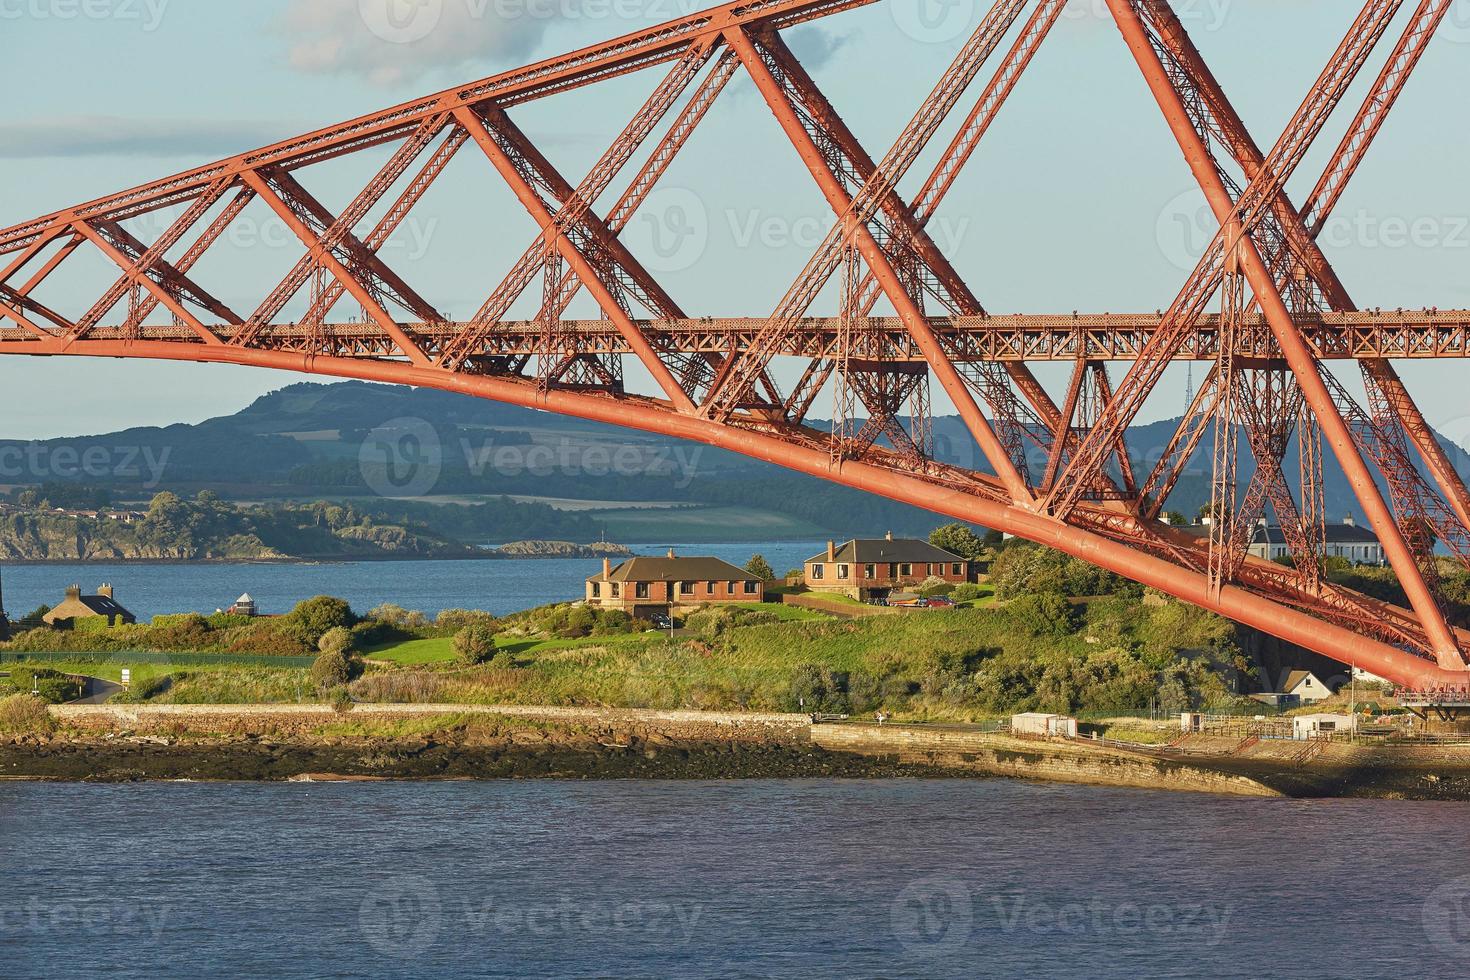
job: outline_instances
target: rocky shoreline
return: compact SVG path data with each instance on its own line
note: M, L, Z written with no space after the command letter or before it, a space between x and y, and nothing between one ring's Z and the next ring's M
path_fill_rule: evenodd
M1470 800L1470 749L1388 749L1341 745L1306 764L1273 754L1179 753L1077 741L1021 739L964 726L845 723L814 725L807 716L620 709L496 706L360 705L342 715L322 705L148 706L95 705L52 709L60 727L53 735L0 738L0 779L115 782L154 780L241 781L324 780L518 779L1012 778L1091 785L1258 797Z

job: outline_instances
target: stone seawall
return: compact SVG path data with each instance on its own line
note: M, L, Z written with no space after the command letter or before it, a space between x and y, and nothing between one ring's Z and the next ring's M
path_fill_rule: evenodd
M327 705L55 705L49 710L57 720L75 729L92 732L128 730L157 731L182 726L193 729L208 728L235 733L286 733L351 722L386 722L448 717L478 718L516 723L544 724L593 730L647 732L694 741L729 742L762 744L808 742L810 717L800 714L703 712L693 711L494 705L424 704L362 704L342 714Z
M942 726L918 726L845 723L813 726L812 743L829 751L859 754L914 765L961 768L989 775L1083 784L1253 796L1277 796L1281 794L1256 780L1146 753L1058 740L1031 740Z

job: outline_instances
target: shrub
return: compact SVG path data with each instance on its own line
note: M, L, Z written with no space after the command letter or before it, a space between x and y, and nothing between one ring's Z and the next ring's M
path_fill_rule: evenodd
M468 626L475 624L488 625L494 627L497 623L497 619L490 613L478 610L452 609L447 609L440 612L435 622L436 626L442 629L450 630L456 633Z
M496 631L485 624L472 624L459 631L455 636L453 643L454 648L461 661L468 665L477 665L485 663L493 657L496 650L495 641Z
M323 634L336 627L351 627L357 621L347 601L327 596L318 596L299 603L282 621L306 643L314 647Z
M48 735L55 731L55 722L50 714L45 701L29 693L21 693L0 700L0 733L14 735Z
M311 669L311 677L313 682L319 689L323 690L344 685L349 682L351 672L349 663L345 655L339 651L323 652L316 660Z
M986 544L975 533L971 527L962 523L952 523L936 529L929 536L929 544L970 560L979 560L985 554Z
M403 629L418 629L427 625L427 617L421 612L408 610L396 604L390 603L384 603L370 610L366 615L365 619L376 620Z
M1036 636L1064 636L1070 634L1075 626L1075 610L1065 597L1052 591L1023 596L1006 607L1013 617Z
M956 586L950 594L950 598L957 603L968 602L978 599L981 595L981 591L978 585L971 583L963 583Z
M17 667L11 671L10 684L14 691L23 694L37 693L42 701L52 704L58 704L76 700L82 696L83 688L82 683L69 676L48 668Z
M346 686L336 687L332 694L331 704L334 711L339 714L345 714L353 710L354 702L352 696Z
M323 653L337 653L346 657L353 646L354 637L353 633L344 627L335 627L323 634L318 643L318 649Z
M938 576L931 576L921 583L916 590L922 596L929 597L952 594L954 586Z

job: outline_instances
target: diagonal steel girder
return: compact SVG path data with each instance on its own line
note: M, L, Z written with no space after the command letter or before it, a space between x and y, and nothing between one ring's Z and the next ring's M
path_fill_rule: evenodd
M1260 303L1282 352L1379 539L1430 642L1432 651L1446 669L1463 669L1466 662L1407 541L1382 496L1345 420L1340 414L1258 248L1248 233L1255 224L1241 219L1241 208L1230 196L1211 163L1208 150L1170 80L1130 0L1107 0L1119 27L1188 162L1222 225L1222 231ZM1308 107L1318 107L1314 126L1300 116L1288 133L1298 162L1326 119L1328 105L1334 107L1401 5L1403 0L1370 0L1308 100ZM1257 221L1270 207L1293 165L1291 155L1274 151L1251 188L1263 188L1250 202Z

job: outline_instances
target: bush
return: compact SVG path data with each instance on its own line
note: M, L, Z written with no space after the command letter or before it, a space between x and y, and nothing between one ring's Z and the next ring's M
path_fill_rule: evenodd
M495 627L497 623L496 617L487 612L476 610L454 609L447 609L440 612L435 622L436 626L456 633L468 626L477 624Z
M950 594L950 598L957 603L969 602L980 598L981 594L981 590L978 585L971 583L963 583L956 586Z
M1069 635L1075 628L1075 610L1065 597L1052 591L1023 596L1007 606L1007 611L1034 635L1059 637Z
M353 710L354 704L352 696L346 686L336 687L332 695L331 704L334 711L339 714L345 714Z
M340 651L323 652L316 660L311 669L311 677L314 684L322 691L347 684L351 678L351 669L346 656Z
M421 628L427 625L427 617L421 612L408 610L398 605L391 603L384 603L370 610L366 615L366 619L379 621L401 629L412 630Z
M352 632L344 627L335 627L323 634L318 644L318 649L323 653L337 653L347 657L353 646L354 636Z
M51 716L45 701L29 693L21 693L0 700L0 733L14 735L49 735L55 731L55 721Z
M339 627L350 627L355 624L356 618L347 602L337 598L326 596L318 596L299 603L282 621L305 643L314 647L323 635L330 630Z
M485 663L493 657L496 651L495 641L496 631L485 624L472 624L459 631L455 636L453 643L454 648L462 663L473 666Z
M37 693L42 701L52 704L65 703L79 699L83 692L83 684L69 676L48 668L17 667L11 671L10 684L16 693L27 694Z

